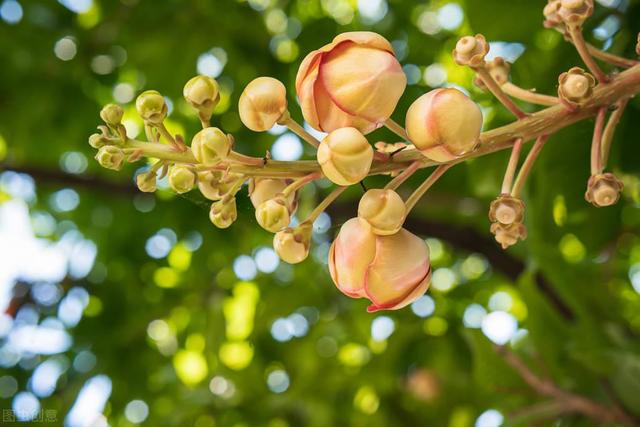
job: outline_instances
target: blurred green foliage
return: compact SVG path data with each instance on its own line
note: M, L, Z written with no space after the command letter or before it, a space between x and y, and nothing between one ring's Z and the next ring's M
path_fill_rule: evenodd
M519 323L515 347L540 372L548 372L561 387L606 403L616 395L629 412L640 413L640 199L638 127L640 103L633 99L615 137L611 167L626 183L624 199L614 207L597 210L582 199L588 176L592 121L587 121L555 134L543 152L525 190L529 238L503 254L489 238L486 206L498 192L508 153L495 154L460 165L442 179L412 214L409 229L429 239L435 276L429 296L411 309L374 315L365 313L366 302L345 298L333 287L325 266L329 242L343 221L354 215L359 189L350 189L331 210L331 227L315 234L313 256L299 266L274 265L270 235L257 227L249 201L238 197L239 221L228 230L216 230L208 221L206 201L195 194L177 197L165 189L152 196L136 192L131 179L139 165L129 165L120 173L104 170L92 159L94 151L87 143L103 104L116 101L124 105L130 129L136 126L132 101L141 90L158 89L172 101L171 129L190 136L199 124L181 98L182 85L202 67L216 75L224 92L213 122L236 136L239 151L260 156L279 137L243 129L235 107L243 86L260 74L280 78L288 88L292 114L299 119L293 84L297 67L304 55L344 31L371 29L392 40L411 82L393 117L400 123L409 104L422 93L445 82L465 87L484 109L488 128L509 122L509 113L471 85L472 73L454 64L449 54L459 36L481 31L491 42L519 43L500 45L506 54L521 54L513 66L512 79L522 86L553 94L559 73L579 63L579 57L557 33L541 28L543 0L400 1L310 0L77 1L5 0L0 5L0 157L2 168L28 174L35 181L37 197L27 201L32 218L53 218L53 227L36 227L37 237L55 242L74 229L97 246L97 259L87 277L66 277L58 285L63 295L80 286L90 292L82 320L70 330L74 345L57 357L28 353L10 358L10 338L1 340L0 409L10 409L20 391L33 390L33 368L53 357L66 367L52 395L41 398L41 409L56 410L59 426L89 378L106 374L113 387L103 412L110 426L131 426L148 407L144 426L409 426L492 427L490 408L505 415L504 425L532 425L531 420L508 416L519 409L541 401L492 349L492 344L477 326L487 312L505 312ZM631 57L640 25L640 2L633 0L601 1L585 33L594 44ZM25 307L45 319L60 315L59 304L40 305L29 290L35 285L20 277L6 312L17 319ZM0 202L21 204L22 194L9 184L26 176L5 171L0 177ZM551 417L557 427L597 425L582 416ZM324 190L307 188L302 195L301 212L309 212ZM73 189L80 202L68 208L59 196L62 189ZM153 235L167 250L153 259ZM374 132L371 141L393 138L385 129ZM367 186L381 185L382 178L369 178ZM421 172L406 187L412 187L425 175Z

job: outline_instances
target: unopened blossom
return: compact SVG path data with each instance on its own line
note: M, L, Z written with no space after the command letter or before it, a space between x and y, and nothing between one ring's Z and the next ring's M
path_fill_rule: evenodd
M619 199L624 186L622 182L611 173L604 173L602 174L593 175L589 178L587 190L585 194L585 199L590 203L598 207L603 207L610 206L616 203Z
M461 38L457 43L453 52L453 56L456 63L460 65L467 65L471 67L476 67L484 65L484 59L489 50L489 45L483 35L478 34L474 36L466 36Z
M199 111L206 116L210 116L220 99L219 86L215 79L208 76L198 75L189 80L185 85L183 89L183 95L185 99L191 106Z
M558 94L562 102L571 107L577 106L585 102L592 96L596 81L594 77L589 73L585 72L581 67L573 67L567 72L562 73L559 77L558 84Z
M169 185L176 193L180 194L185 193L193 189L196 184L197 179L197 175L191 167L184 165L174 165L169 170L168 177Z
M194 157L201 163L205 165L214 165L226 159L231 150L231 140L223 131L216 127L208 127L198 132L192 139L191 147Z
M238 107L241 120L245 126L254 131L259 132L271 129L283 116L287 110L286 88L279 80L269 77L259 77L250 82L245 88L240 97Z
M310 248L312 229L312 224L308 223L303 223L298 226L290 228L286 228L278 232L274 235L273 244L274 249L278 256L284 261L290 264L296 264L302 261L308 257Z
M370 189L361 197L358 208L358 218L367 223L375 234L382 235L388 235L397 233L402 227L406 214L406 207L404 202L397 192L391 189Z
M139 95L136 100L136 110L143 120L152 124L160 124L166 117L168 113L168 108L164 98L158 91L152 90L147 90Z
M323 139L317 151L317 159L325 176L337 185L352 185L362 180L368 175L374 155L373 149L364 136L358 129L351 127L335 129Z

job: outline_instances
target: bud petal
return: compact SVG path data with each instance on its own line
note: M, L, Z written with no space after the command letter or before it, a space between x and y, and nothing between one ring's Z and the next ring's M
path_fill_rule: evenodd
M279 231L288 226L291 220L290 216L291 214L287 206L286 201L283 196L279 195L272 199L266 200L257 207L255 213L256 219L260 226L266 230L274 233Z
M481 34L478 34L474 36L467 36L463 37L458 41L454 50L453 51L453 56L456 63L460 65L467 65L471 67L478 67L484 63L484 59L489 50L489 45Z
M141 192L155 192L157 187L157 179L155 170L141 173L136 176L136 183Z
M208 165L214 165L226 159L231 149L231 142L226 134L216 127L208 127L198 132L193 138L191 146L194 156L198 162Z
M116 126L120 124L124 113L123 109L119 105L113 104L108 104L101 109L100 115L101 119L107 124L111 126Z
M347 295L355 298L362 297L368 298L373 304L367 308L369 312L386 309L399 309L411 303L425 292L430 282L431 272L428 247L424 241L404 229L393 235L381 236L374 234L366 224L356 219L351 219L343 225L329 252L329 264L331 276L338 289Z
M255 209L256 208L265 201L274 198L284 190L291 182L291 180L276 179L268 178L253 178L249 184L249 191L250 199ZM295 212L297 205L296 193L294 192L286 196L287 207L291 213Z
M119 148L111 145L107 145L100 148L98 152L95 157L99 164L104 167L108 169L116 170L120 170L124 162L125 156L124 152Z
M279 81L270 77L259 77L250 82L245 88L240 97L238 107L241 120L245 126L254 131L259 132L271 129L281 118L287 110L286 89L284 85Z
M373 232L378 235L388 235L397 233L402 227L406 214L406 207L404 202L400 196L393 190L389 189L371 189L366 192L360 200L358 210L358 216L361 221L365 221L370 225Z
M408 109L406 117L406 128L410 139L423 154L430 159L441 162L450 161L472 150L477 146L482 126L482 114L477 104L459 90L451 88L434 89L420 97Z
M292 228L286 228L278 232L274 236L273 245L276 252L282 260L290 264L296 264L301 262L308 257L309 253L311 236L311 224L304 223L299 226Z
M184 165L175 165L170 168L168 178L170 187L177 193L181 194L189 191L193 189L196 184L197 176L195 172L189 167Z
M589 178L587 190L585 194L585 199L590 203L597 207L604 207L613 205L619 200L621 192L623 188L623 183L611 173L605 173L603 174L593 175Z
M296 89L305 120L313 127L324 132L328 132L345 127L355 127L365 134L370 132L381 126L391 115L406 86L406 78L389 42L380 35L370 32L349 32L338 35L330 44L310 53L303 61L296 76Z
M136 101L136 108L139 114L144 120L154 124L159 124L166 118L168 111L164 97L158 92L154 90L147 90L139 95Z
M362 180L368 175L373 158L373 149L369 144L366 138L356 128L341 128L333 131L324 138L319 147L317 153L317 159L325 176L334 183L340 185L352 185Z
M237 219L237 210L235 196L226 201L222 200L212 203L210 211L210 221L217 227L222 229L227 228Z
M219 101L220 97L218 84L215 79L207 76L199 75L190 79L185 85L183 89L183 95L186 101L194 108L208 116L212 113Z
M558 95L562 101L570 106L574 107L586 101L591 97L595 83L595 78L590 74L586 72L581 68L577 67L573 67L567 72L562 73L559 77Z
M88 141L90 146L94 148L98 149L104 146L107 142L107 138L103 135L98 133L94 133L89 137Z

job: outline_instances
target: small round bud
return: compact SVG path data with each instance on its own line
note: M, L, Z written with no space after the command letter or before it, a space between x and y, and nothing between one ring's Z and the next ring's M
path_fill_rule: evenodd
M486 63L485 67L492 77L497 84L501 86L508 82L509 78L510 70L510 64L501 57L497 57L492 60ZM480 77L476 76L474 80L474 84L482 89L486 89L486 86Z
M231 149L231 142L228 136L217 127L208 127L198 132L193 138L191 145L192 151L197 161L206 165L214 165L226 159Z
M101 119L108 125L112 126L116 126L120 124L124 113L124 111L121 106L114 104L108 104L103 107L100 113Z
M395 190L387 189L371 189L366 192L360 200L358 208L358 218L362 221L368 223L371 227L373 232L378 235L389 235L397 233L402 227L406 214L406 207L404 202Z
M237 219L237 210L235 197L233 197L228 200L222 200L212 203L210 211L210 221L217 227L222 229L227 228Z
M144 120L153 124L159 124L167 117L168 109L164 97L158 92L154 90L147 90L139 95L136 101L136 108L138 113L142 118Z
M284 190L291 182L291 180L278 179L272 178L253 178L249 184L249 194L252 205L256 208L265 201L273 198ZM297 204L296 192L291 192L286 198L288 208L291 213L295 212Z
M595 83L595 78L590 74L586 72L581 68L577 67L573 67L567 72L562 73L559 78L558 94L562 101L572 107L574 107L586 101L591 97Z
M261 227L270 232L277 232L288 226L290 222L290 212L286 204L286 201L282 195L279 195L274 198L261 203L256 209L255 215L257 221Z
M88 140L90 146L94 148L98 149L102 147L107 144L107 139L103 134L95 133L90 136Z
M477 67L483 65L485 57L489 50L489 45L481 34L478 34L474 36L467 36L463 37L458 41L454 50L453 51L453 56L456 63L460 65L467 65L471 67Z
M198 173L198 178L197 182L198 188L204 197L210 200L220 200L230 192L235 186L239 180L245 177L241 174L230 172L223 173L222 171L202 171Z
M325 176L337 185L352 185L362 180L368 175L374 155L373 149L361 132L355 128L351 127L337 129L328 134L322 141L317 152L317 159Z
M136 183L140 191L145 192L155 192L157 187L157 177L155 171L149 171L141 173L136 176Z
M489 219L493 222L498 222L505 225L522 222L524 218L525 207L522 200L508 195L501 195L493 201L490 206Z
M95 157L99 164L104 167L108 169L117 170L121 169L125 159L125 154L120 148L109 145L101 147Z
M507 225L497 222L491 224L490 231L495 236L495 240L499 243L503 249L505 249L515 244L520 240L526 239L527 235L527 228L522 224L517 222Z
M212 78L207 76L199 75L190 79L185 85L183 89L183 95L186 101L194 108L198 110L207 116L210 116L218 103L220 98L218 82Z
M193 189L196 184L197 176L195 172L190 167L183 165L175 165L171 167L168 175L169 185L175 192L180 194L185 193Z
M593 0L560 0L560 6L557 13L559 18L567 25L576 26L576 27L580 26L590 17L593 12Z
M482 126L482 113L477 104L459 90L451 88L441 88L430 91L418 98L409 108L406 115L406 127L409 138L423 155L432 160L442 162L450 161L472 150L477 146Z
M274 235L273 244L274 249L280 258L284 261L290 264L296 264L301 262L308 257L309 253L312 229L311 224L305 223L293 228L286 228L278 232Z
M619 200L621 192L623 188L623 183L611 173L603 173L605 174L592 175L588 182L588 187L584 198L590 203L597 207L604 207L613 205Z
M271 129L281 118L287 110L286 89L284 85L279 81L270 77L259 77L250 82L245 88L240 97L238 107L241 120L246 127L257 132L265 131Z

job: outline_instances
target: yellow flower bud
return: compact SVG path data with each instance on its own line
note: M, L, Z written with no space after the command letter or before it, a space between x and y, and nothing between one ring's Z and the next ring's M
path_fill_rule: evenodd
M240 97L238 107L241 120L246 127L257 132L265 131L271 129L281 118L287 110L286 89L284 85L279 81L270 77L259 77L250 82L245 88Z
M195 172L190 167L183 165L173 165L169 171L168 178L170 187L178 194L185 193L193 189L196 184L197 176Z
M217 227L222 229L227 228L237 219L236 199L233 197L228 200L222 200L212 203L210 211L210 221Z
M106 137L103 134L95 133L89 137L88 141L90 146L94 148L98 149L102 147L108 142Z
M325 176L334 183L340 185L352 185L362 180L368 175L374 155L373 149L361 132L355 128L349 127L334 130L323 139L317 151L317 159Z
M286 228L278 232L274 235L273 244L274 249L280 258L284 261L290 264L296 264L301 262L308 257L309 253L312 228L311 223L305 223L293 228Z
M252 205L256 208L266 200L272 199L282 192L291 182L291 180L278 179L272 178L253 178L249 184L249 194ZM295 212L297 205L296 192L291 192L286 198L288 208L291 213Z
M619 200L621 191L623 190L623 183L611 173L605 173L603 174L593 175L589 178L587 190L585 194L585 199L590 203L597 207L604 207L613 205Z
M213 171L202 171L198 173L198 178L197 182L198 188L204 197L210 200L220 200L232 190L239 181L245 177L241 174L231 172Z
M168 109L164 97L158 92L154 90L147 90L139 95L136 101L136 108L139 115L146 121L153 124L160 124L167 117Z
M485 38L480 34L473 36L467 36L463 37L458 41L454 50L453 51L453 56L456 63L460 65L467 65L471 67L477 67L483 65L485 57L489 50L489 46Z
M404 202L400 196L394 190L388 189L371 189L366 192L360 200L358 208L358 218L371 226L373 232L378 235L388 235L397 233L402 227L406 214L406 207Z
M559 77L558 94L562 102L571 107L574 107L585 102L591 97L595 83L595 78L590 74L586 72L581 68L577 67L573 67L567 72L562 73Z
M205 165L214 165L226 159L231 149L231 142L228 136L217 127L208 127L198 132L193 138L191 145L192 151L196 160Z
M390 43L383 37L376 33L363 31L342 33L329 44L308 54L301 64L296 77L296 90L305 120L314 128L326 132L330 132L343 127L353 127L366 134L383 125L393 112L406 86L406 77Z
M199 75L190 79L185 85L183 89L183 95L186 101L194 108L201 112L206 116L210 116L218 103L220 98L218 82L212 78L207 76Z
M524 204L522 200L508 195L501 195L490 204L489 219L493 222L498 222L507 225L514 223L520 223L523 221L525 208Z
M256 219L259 225L266 230L274 233L279 231L288 226L291 220L291 214L287 206L286 201L282 195L279 195L272 199L266 200L257 207L255 213Z
M136 176L136 183L141 192L155 192L157 187L157 179L155 170L141 173Z
M111 145L107 145L100 148L98 152L95 157L99 164L104 167L108 169L117 170L121 169L125 159L125 155L123 151L119 148Z
M123 116L124 112L121 106L114 104L108 104L103 107L100 113L101 119L107 124L111 126L116 126L120 124Z
M477 146L482 126L482 113L477 104L459 90L451 88L441 88L430 91L418 98L409 108L406 115L406 129L410 139L421 153L432 160L442 162L450 161L473 150Z

